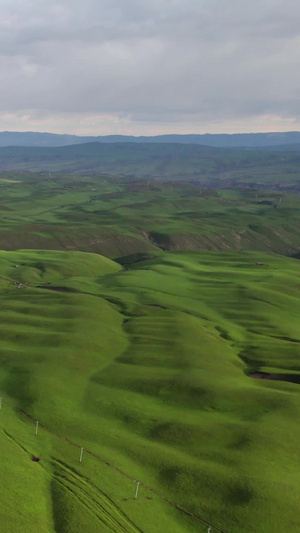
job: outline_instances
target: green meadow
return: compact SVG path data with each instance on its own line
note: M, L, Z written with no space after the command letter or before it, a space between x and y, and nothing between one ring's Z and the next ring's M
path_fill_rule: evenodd
M154 247L150 250L135 252L114 260L92 253L69 250L35 250L1 251L0 265L1 316L0 325L0 389L3 400L0 415L0 433L2 485L0 519L6 533L160 532L207 532L210 523L212 533L219 531L231 533L299 531L299 466L300 366L299 362L300 262L296 259L259 251L176 251ZM20 191L16 189L15 196L27 209L14 214L6 211L20 225L20 217L37 217L37 207L20 200ZM18 184L6 184L12 197ZM141 482L137 499L135 480ZM284 195L283 204L294 200ZM81 446L84 459L79 463ZM43 213L42 197L38 208ZM36 420L40 425L36 435Z
M150 181L104 176L85 177L50 174L2 173L0 184L0 250L31 249L46 249L90 252L104 255L113 259L140 252L167 250L237 250L257 250L292 255L300 250L300 209L297 195L282 191L270 191L246 189L207 189L191 183Z

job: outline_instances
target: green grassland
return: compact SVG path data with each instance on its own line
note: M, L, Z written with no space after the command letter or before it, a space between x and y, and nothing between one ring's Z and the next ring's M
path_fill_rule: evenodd
M0 184L0 249L13 250L21 248L81 251L99 253L112 258L141 252L165 250L258 250L292 255L300 250L300 211L298 197L283 191L262 191L248 189L222 190L207 189L186 183L167 183L116 178L105 176L83 177L49 174L26 174L2 173Z
M3 399L0 415L0 457L3 487L0 514L5 533L160 532L206 532L210 523L213 531L231 533L300 531L299 519L299 400L300 368L299 359L300 261L277 254L300 256L300 209L297 195L282 190L244 189L208 189L188 182L148 180L103 175L62 175L44 171L38 174L22 172L2 172L0 182L0 395ZM123 162L126 168L133 162L125 148ZM154 147L146 147L149 162L154 158ZM138 499L134 500L137 479L141 482ZM174 151L174 169L182 164ZM268 170L262 176L261 185L268 182ZM40 421L39 433L35 436L35 420ZM232 173L232 162L221 171ZM80 448L84 447L83 462L79 463ZM88 147L93 169L93 146ZM189 157L195 157L194 149L188 146ZM114 166L114 148L108 150ZM32 456L40 457L39 463L31 461Z
M0 272L1 309L0 332L0 388L3 401L0 413L1 471L4 490L1 494L0 523L5 525L5 532L79 533L86 532L206 532L207 528L203 522L184 513L161 498L159 494L228 533L299 531L299 396L300 368L299 361L300 263L295 259L258 252L188 252L155 250L125 257L117 262L95 254L70 251L1 251ZM142 482L138 499L134 501L135 479ZM79 463L80 446L93 453L84 452L83 463ZM271 379L252 379L252 373L266 375ZM34 420L39 420L41 426L36 437ZM40 463L30 461L32 455L40 457ZM31 419L15 409L25 411Z

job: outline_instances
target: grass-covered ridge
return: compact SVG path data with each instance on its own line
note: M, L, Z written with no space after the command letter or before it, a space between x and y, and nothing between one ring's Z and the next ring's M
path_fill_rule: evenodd
M207 531L201 523L184 516L155 495L141 492L140 500L133 502L134 485L89 457L79 466L77 450L43 431L35 438L33 424L14 411L13 406L21 409L56 433L84 447L224 530L235 533L256 531L280 533L298 526L299 409L299 336L298 321L300 301L296 291L299 285L300 265L297 260L251 252L218 252L204 253L160 252L125 258L119 263L90 253L23 250L0 253L1 323L0 355L1 359L0 384L3 408L0 414L3 484L9 488L2 496L0 521L7 524L7 531L44 532L122 531L166 532ZM42 458L38 465L30 461L31 453ZM248 376L253 373L273 378L260 380ZM15 499L21 502L15 512Z

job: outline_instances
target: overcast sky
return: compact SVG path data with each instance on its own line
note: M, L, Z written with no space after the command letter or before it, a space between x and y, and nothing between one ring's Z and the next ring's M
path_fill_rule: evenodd
M0 0L0 73L0 130L21 131L47 131L88 135L115 134L205 133L300 130L300 0L59 0Z

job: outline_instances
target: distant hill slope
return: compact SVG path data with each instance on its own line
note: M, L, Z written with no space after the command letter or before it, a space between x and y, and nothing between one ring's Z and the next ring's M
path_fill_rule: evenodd
M93 143L60 147L0 147L0 171L57 172L83 175L104 174L124 177L176 181L186 180L207 187L244 187L274 189L300 190L300 153L293 151L280 149L218 148L193 144L188 145L172 143L157 144L153 143L138 144L134 143Z
M119 135L97 136L80 136L64 134L59 134L35 132L11 132L5 131L0 133L0 146L19 146L54 147L93 142L106 143L124 142L145 143L164 143L199 144L216 147L255 147L278 146L292 144L300 144L300 132L280 132L258 133L236 134L191 134L181 135L173 134L153 136L129 136Z
M261 191L248 189L220 190L207 189L184 182L163 183L159 181L136 180L131 178L83 177L70 175L8 174L2 173L0 181L1 200L0 205L0 250L39 249L93 252L112 258L149 252L183 250L246 251L272 252L293 255L300 253L300 211L298 195L279 191Z

